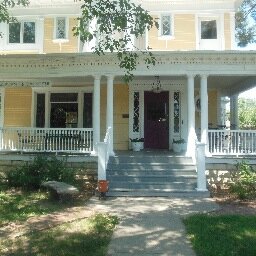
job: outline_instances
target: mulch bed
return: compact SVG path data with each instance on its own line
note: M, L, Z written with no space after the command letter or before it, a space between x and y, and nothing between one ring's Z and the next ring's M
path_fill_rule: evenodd
M221 191L215 192L217 191L211 191L212 196L219 205L220 209L210 213L213 215L236 214L241 215L256 215L256 200L240 200L234 196L232 195L226 190L227 191Z

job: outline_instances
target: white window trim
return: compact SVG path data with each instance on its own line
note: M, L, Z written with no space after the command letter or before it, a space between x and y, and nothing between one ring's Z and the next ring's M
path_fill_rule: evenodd
M1 106L0 117L0 127L3 127L4 125L4 110L5 102L4 104L5 100L5 88L1 88L0 91L1 103L0 101Z
M50 88L44 88L32 87L32 103L31 118L32 116L31 123L32 127L35 127L36 121L36 94L39 93L45 93L45 111L46 117L45 124L45 128L49 128L50 126L50 111L51 107L50 96L51 93L77 93L78 95L78 124L78 128L81 128L83 124L83 103L84 105L83 98L83 94L86 93L93 93L93 87L91 86L90 86L82 88L78 87L70 88L66 87Z
M174 15L170 13L162 13L159 18L159 23L158 38L161 40L171 40L175 38L174 35ZM171 35L162 35L162 17L164 16L170 16L171 22Z
M215 19L217 23L217 40L220 40L220 49L218 50L224 50L225 46L224 23L224 13L223 15L219 14L205 13L197 13L195 17L196 23L195 21L196 40L196 50L200 50L201 31L200 30L200 21L203 20L210 20Z
M3 50L10 51L14 51L12 50L19 51L25 50L30 51L39 51L41 47L40 42L40 36L43 32L44 28L43 27L40 23L40 21L39 19L31 18L31 19L27 17L26 19L18 19L18 22L35 22L35 43L9 43L9 24L5 24L5 31L3 31L6 36L4 36L5 41L3 46Z
M65 43L69 42L69 19L68 17L58 16L59 17L55 17L54 20L53 38L53 43ZM66 31L65 32L66 38L56 38L57 28L57 19L59 18L64 18L65 20L65 27Z

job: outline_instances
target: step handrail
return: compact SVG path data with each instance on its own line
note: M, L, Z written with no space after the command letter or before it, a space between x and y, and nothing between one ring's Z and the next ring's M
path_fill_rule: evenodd
M103 142L101 142L97 143L98 151L98 180L106 180L106 174L107 166L110 154L111 133L111 128L112 127L108 127L105 137Z

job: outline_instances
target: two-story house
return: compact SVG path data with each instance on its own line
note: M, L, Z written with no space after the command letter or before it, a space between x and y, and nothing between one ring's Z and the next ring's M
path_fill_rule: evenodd
M1 147L1 151L52 151L97 153L97 143L103 140L107 127L111 127L110 134L110 154L117 150L128 150L131 146L128 138L144 138L144 147L148 149L159 149L173 150L173 141L182 138L187 142L186 155L195 155L195 138L209 145L207 151L216 154L236 154L255 153L255 133L250 133L251 142L244 148L240 142L242 131L233 134L229 131L223 135L229 138L228 144L218 130L208 130L208 128L218 128L224 125L223 110L223 99L229 96L231 100L231 122L234 128L237 124L237 95L255 85L256 77L256 51L242 52L235 50L235 13L242 1L238 0L164 0L160 1L152 0L137 1L155 17L159 19L159 28L146 31L144 36L134 41L135 46L142 50L150 47L157 60L156 65L148 70L142 61L134 73L135 77L131 83L125 84L122 79L123 71L117 66L115 54L108 53L104 56L99 57L90 52L95 42L83 43L73 35L73 29L81 12L81 2L72 0L31 0L29 7L12 9L11 13L17 18L17 22L6 24L0 24L0 31L4 34L0 41L0 103Z

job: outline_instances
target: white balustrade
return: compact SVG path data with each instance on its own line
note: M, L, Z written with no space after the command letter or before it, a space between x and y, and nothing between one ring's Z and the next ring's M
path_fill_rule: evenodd
M38 152L60 152L83 153L90 153L93 148L93 129L81 128L15 128L0 128L0 151L15 151Z
M208 133L208 138L209 152L213 155L255 155L256 153L256 131L248 130L209 130Z

